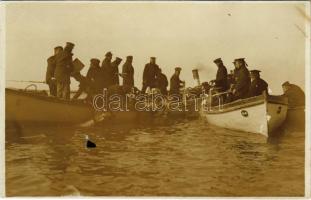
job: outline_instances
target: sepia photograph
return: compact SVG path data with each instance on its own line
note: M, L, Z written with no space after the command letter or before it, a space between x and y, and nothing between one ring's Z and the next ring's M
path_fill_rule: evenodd
M310 138L309 134L310 72L310 1L280 1L260 2L240 1L83 1L1 2L0 34L1 70L3 79L1 87L3 102L2 126L3 130L3 195L7 197L263 197L310 197Z

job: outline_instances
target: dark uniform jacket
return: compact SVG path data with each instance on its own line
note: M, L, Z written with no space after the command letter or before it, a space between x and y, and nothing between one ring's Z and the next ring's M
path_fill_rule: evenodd
M224 91L228 89L227 70L225 66L224 66L222 66L218 68L216 76L215 85L216 87L220 87L221 89L219 90Z
M290 107L300 106L304 106L305 104L305 94L301 88L296 85L292 84L290 84L290 88L282 95L288 97L288 103Z
M119 71L118 67L120 63L118 63L115 61L111 63L112 71L112 85L119 85Z
M93 66L91 65L87 73L86 78L92 82L94 91L96 93L102 92L102 81L103 77L102 79L101 68L98 66Z
M92 96L92 92L93 84L92 83L87 77L81 76L79 82L80 82L78 91L76 93L73 98L74 99L80 98L79 97L83 92L87 93L87 98L90 98L91 94Z
M65 50L63 52L59 53L56 57L56 58L55 77L57 82L61 83L65 83L69 84L70 82L70 75L73 69L72 60L72 58L73 54Z
M235 96L238 98L243 98L247 97L249 88L250 86L250 75L248 69L244 66L243 66L239 69L235 70L235 74L234 72L235 78L236 83L234 87L234 88L236 91L236 92Z
M123 86L127 86L132 87L134 86L134 69L131 63L129 62L125 62L122 68L123 80Z
M146 86L155 86L156 76L157 73L159 69L159 66L157 64L153 64L149 63L147 64L146 64L144 69L143 76L143 81Z
M55 56L52 56L47 59L47 62L48 66L47 64L46 79L46 83L49 84L52 77L54 77L55 72L56 64Z
M264 92L262 91L266 91L268 94L268 84L263 79L259 78L252 80L249 90L249 94L248 97L252 97L261 95Z
M101 78L103 88L107 88L111 86L112 84L113 86L113 70L111 64L111 62L105 58L102 63L101 69L102 79Z
M162 91L160 92L164 95L167 95L167 92L168 80L165 74L161 73L159 75L158 73L157 80L157 87Z
M170 81L170 94L179 94L180 92L181 85L182 81L178 78L180 77L174 74L171 78Z

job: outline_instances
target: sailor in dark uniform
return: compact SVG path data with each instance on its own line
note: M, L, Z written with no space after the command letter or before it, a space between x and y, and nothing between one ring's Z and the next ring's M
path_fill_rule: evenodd
M48 66L47 64L46 79L46 83L48 84L50 92L50 95L55 96L56 98L57 94L57 86L55 76L56 60L56 56L63 51L63 47L59 46L58 46L54 48L54 55L48 58L47 60Z
M93 90L94 90L93 92L97 94L102 92L102 83L101 79L102 79L101 75L100 60L96 58L92 58L90 61L90 67L87 73L86 78L91 81L94 87Z
M133 56L128 56L127 55L126 60L122 67L122 74L119 75L123 78L123 86L132 88L133 86L134 88L134 68L132 64L133 62Z
M234 100L245 98L247 98L250 85L251 81L250 80L250 75L248 70L246 66L247 66L246 62L245 62L244 58L239 58L234 60L235 70L234 69L235 84L232 89L233 96Z
M221 58L218 58L214 60L215 65L216 64L218 68L215 81L215 86L218 87L220 92L226 91L228 88L228 83L227 70L222 61Z
M155 57L151 57L150 59L150 63L147 63L145 66L143 73L143 82L142 93L145 93L146 89L149 87L150 90L156 86L156 73L158 72L159 68L159 67L156 63L156 59Z
M112 53L110 51L105 54L105 58L102 62L101 69L102 78L101 80L102 84L102 88L107 88L112 85L113 81L113 70L111 64L112 57Z
M180 67L176 67L175 69L175 73L173 75L170 80L170 95L180 95L180 88L182 88L185 82L180 80L179 76L180 74L181 69Z
M261 95L264 91L268 94L268 86L267 82L260 78L260 72L262 71L256 70L251 70L250 73L251 80L251 84L249 89L249 93L248 97L252 97Z
M118 67L120 64L122 60L121 58L117 57L116 58L111 64L112 70L112 85L119 85L119 71Z
M168 91L167 93L168 80L165 74L163 74L161 68L159 68L157 75L157 79L156 84L157 82L157 88L159 88L161 92L161 94L166 95L167 95Z
M86 93L87 94L87 98L86 96L85 100L90 101L91 101L94 89L93 90L93 85L91 81L86 77L80 74L80 72L74 72L72 75L75 79L77 81L81 84L79 84L79 88L78 90L75 94L72 99L74 100L79 98L82 93Z
M56 77L57 87L57 97L61 99L64 99L69 100L70 98L70 75L73 70L73 62L72 64L73 58L72 60L73 55L72 51L75 45L71 42L67 42L65 47L63 51L56 56L55 79Z
M288 97L288 103L290 107L303 106L305 105L305 94L303 90L298 86L294 84L292 84L287 81L286 82L282 84L282 88L284 93L283 96Z

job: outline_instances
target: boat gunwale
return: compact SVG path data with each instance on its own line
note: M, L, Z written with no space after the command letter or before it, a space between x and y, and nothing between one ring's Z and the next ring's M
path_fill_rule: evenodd
M218 109L206 111L207 114L218 114L230 112L238 110L245 108L246 108L258 105L264 104L266 102L263 100L258 100L255 102L249 102L249 103L236 106L223 109Z
M273 96L263 94L265 95L261 95L245 99L240 99L233 102L231 102L227 104L223 104L220 110L219 107L220 106L215 106L211 107L211 110L207 110L206 113L209 114L220 114L230 112L237 110L254 106L266 103L286 105L288 105L286 97ZM282 98L282 100L278 99L275 98ZM214 111L213 109L214 107Z
M37 93L32 93L25 91L24 91L21 89L17 89L5 88L5 94L7 94L7 92L17 94L15 95L20 95L30 97L41 100L49 102L64 104L67 104L73 106L78 106L91 107L91 104L88 104L81 101L71 101L57 98L57 97L46 96L35 94Z

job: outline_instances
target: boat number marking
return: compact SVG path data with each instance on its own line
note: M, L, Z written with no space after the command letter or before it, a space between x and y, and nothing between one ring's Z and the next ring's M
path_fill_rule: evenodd
M247 117L248 117L248 112L246 110L242 110L241 113L242 116Z
M281 112L282 107L280 106L279 105L277 112L277 114L280 114Z

